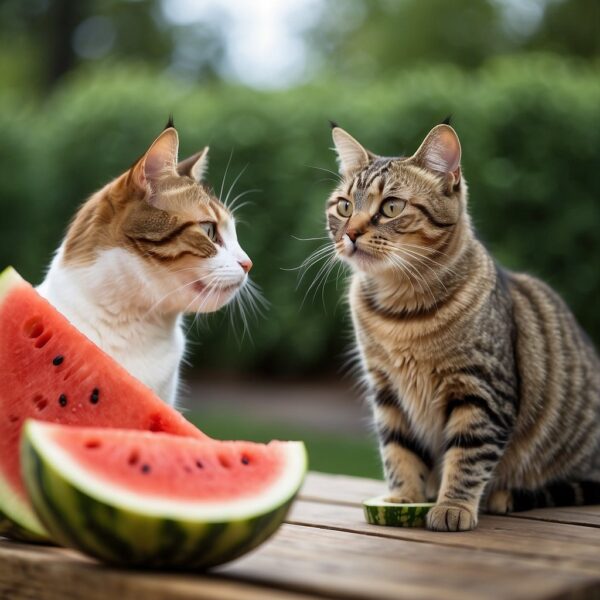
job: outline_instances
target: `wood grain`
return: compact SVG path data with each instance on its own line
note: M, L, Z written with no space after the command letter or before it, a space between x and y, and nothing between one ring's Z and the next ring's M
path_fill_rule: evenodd
M284 587L298 591L336 598L367 598L371 600L432 599L456 600L507 599L539 599L568 597L587 598L600 593L600 576L560 569L543 560L514 557L504 553L484 552L419 543L398 539L384 538L318 528L284 525L275 538L261 550L229 566L221 568L220 572L235 578Z
M282 590L262 587L213 575L159 573L155 572L125 570L104 566L75 552L54 547L35 546L0 540L0 600L7 600L230 600L309 600L307 596Z
M316 472L309 472L299 496L302 499L340 504L361 505L363 501L369 498L385 494L387 490L384 482L379 480L327 474Z
M0 600L187 600L306 600L310 599L365 600L439 599L448 600L555 600L561 598L600 598L600 507L571 508L535 511L512 517L483 516L479 528L472 532L453 534L432 533L425 530L375 527L365 523L360 505L363 499L386 492L382 481L311 473L302 492L302 499L295 504L287 522L272 539L256 551L237 561L206 574L124 570L105 566L69 550L0 541Z
M597 529L542 521L515 519L510 517L482 515L478 528L473 531L453 534L434 532L419 528L398 528L369 525L365 521L361 508L357 506L338 505L306 501L298 501L287 519L290 523L357 533L378 537L400 539L446 547L451 552L450 548L462 548L484 551L502 552L515 557L546 558L558 568L567 568L600 575L600 536Z

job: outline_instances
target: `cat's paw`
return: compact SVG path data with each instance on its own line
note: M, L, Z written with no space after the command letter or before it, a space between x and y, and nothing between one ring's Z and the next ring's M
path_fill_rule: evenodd
M425 494L421 491L415 489L403 488L399 488L390 491L389 495L384 499L388 502L403 504L422 503L426 502Z
M407 504L420 503L424 501L422 500L416 499L412 496L402 495L390 495L383 498L387 502L399 504Z
M452 532L473 530L477 525L477 514L467 507L446 503L440 503L430 509L426 517L426 524L428 529L434 531Z
M487 512L494 514L506 514L512 512L512 495L510 491L506 490L497 490L490 493L487 502Z

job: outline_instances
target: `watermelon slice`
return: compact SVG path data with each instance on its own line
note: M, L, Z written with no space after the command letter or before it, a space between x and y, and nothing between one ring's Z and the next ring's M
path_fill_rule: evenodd
M19 464L19 439L24 420L30 417L58 423L162 431L178 435L209 439L175 410L163 402L148 388L134 378L74 327L10 267L0 275L0 416L0 511L6 518L0 524L0 533L20 538L43 539L46 534L27 501Z
M22 443L22 461L28 492L40 519L56 541L113 564L162 567L206 568L227 562L242 555L267 539L281 524L302 482L306 469L306 452L302 442L272 442L266 445L249 442L204 440L138 431L65 426L30 420L25 426Z
M387 496L380 496L362 502L366 521L370 524L398 527L424 527L426 514L436 503L408 503L404 504L391 502L387 501Z

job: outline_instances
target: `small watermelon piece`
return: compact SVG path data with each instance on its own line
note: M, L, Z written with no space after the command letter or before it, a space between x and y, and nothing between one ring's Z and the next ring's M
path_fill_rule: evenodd
M307 462L304 444L300 442L273 442L266 444L238 441L209 441L141 431L64 426L31 420L24 427L21 452L24 475L30 497L40 519L57 542L113 564L176 568L208 568L237 558L266 540L281 524L304 478Z
M152 430L197 438L208 438L172 408L159 399L151 390L134 378L74 327L10 267L0 274L0 416L0 512L3 516L0 523L0 533L21 539L42 540L47 536L27 501L19 463L19 440L23 423L29 418L68 424Z
M386 500L387 496L383 495L363 502L364 513L366 520L369 524L399 527L423 527L425 524L425 517L428 512L436 503L413 503L407 504L393 503Z

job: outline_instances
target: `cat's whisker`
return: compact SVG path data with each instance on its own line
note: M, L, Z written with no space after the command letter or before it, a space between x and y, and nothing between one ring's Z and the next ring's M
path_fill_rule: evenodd
M328 275L335 264L335 257L332 253L320 268L310 285L306 291L302 302L300 308L302 308L308 296L313 289L313 302L315 298L319 288L321 282L325 282Z
M423 261L418 255L409 250L405 249L400 249L399 247L398 251L412 257L415 260L424 267L428 269L435 277L446 293L448 291L445 285L439 276L435 269L434 269Z
M423 247L415 244L411 244L403 241L401 246L411 248L418 250L423 250ZM450 257L448 254L438 249L434 250L439 256ZM444 266L448 269L450 267Z
M338 183L344 180L341 174L332 170L318 166L310 165L305 165L306 167L317 170L325 172L332 175L335 179L333 180L337 183Z
M233 154L233 148L232 148L228 159L220 188L218 196L220 202L222 197L225 183L232 158Z
M229 189L225 198L225 200L222 200L222 204L229 210L229 206L228 204L229 198L231 193L235 187L235 186L248 167L247 163L241 170L237 176L234 179Z
M317 256L314 256L309 263L304 264L306 265L301 265L301 270L299 273L296 289L298 289L302 283L305 277L311 268L316 265L325 259L325 263L319 267L320 269L335 257L335 250L328 247L327 252L324 252Z
M235 203L240 200L247 195L255 193L259 193L261 190L257 188L242 192L234 197L231 202L227 207L232 214L234 214L242 208L247 205L254 204L250 201L246 201L240 204Z
M329 236L314 237L308 238L301 238L294 235L291 235L292 238L298 241L318 241L325 240L329 239Z
M392 248L395 250L402 250L410 253L413 255L426 260L446 271L454 275L458 275L452 268L437 261L436 261L430 257L420 253L413 249L417 249L422 250L424 249L416 245L408 244L403 243L399 245L386 241L385 246Z
M432 304L437 311L437 299L425 277L413 266L407 261L403 261L404 266L410 271L414 274L416 280L420 283L425 285L431 298ZM421 284L422 293L424 293L424 290Z
M306 258L303 261L298 267L290 268L283 268L283 270L293 271L294 270L302 270L311 266L311 263L313 263L329 252L333 251L331 244L327 243L314 251Z
M325 300L325 287L328 281L330 275L337 265L338 261L332 259L331 264L321 281L320 288L321 286L321 293L323 308L325 309L326 305ZM313 298L316 297L316 291L318 291L318 287L317 287L313 296Z
M230 206L230 212L232 215L236 215L239 211L245 207L250 205L254 205L255 203L251 201L245 201L236 206L235 206L231 208ZM241 222L238 218L236 222Z
M409 272L405 268L402 261L396 259L395 255L387 255L386 258L391 265L399 270L404 274L410 285L414 296L416 297L417 293L415 288L411 277Z
M418 285L420 289L418 293L413 284L412 288L415 298L419 295L424 295L426 291L423 284L425 284L432 299L433 304L436 305L435 297L425 279L420 275L418 271L407 262L403 260L399 257L391 254L390 256L401 271L408 279L411 284L414 277L414 282Z
M255 282L248 278L244 287L242 288L252 300L253 305L256 307L256 311L258 315L264 318L265 314L263 311L268 310L270 306L269 301L265 297L260 288Z
M246 295L251 288L245 284L236 295L228 307L230 312L230 318L235 337L239 345L243 342L245 336L247 335L251 343L253 343L253 339L251 333L249 321L247 314L249 311L254 319L264 315L256 310L256 306L249 301L250 297ZM238 313L242 321L242 335L240 339L238 336L237 328L234 325L234 315Z
M173 294L178 292L188 287L198 283L202 283L202 278L198 278L194 280L181 285L172 290L165 295L151 306L144 315L145 318L153 311L161 305L164 300Z
M297 280L296 289L298 289L306 274L311 268L322 260L327 257L328 254L333 254L334 250L330 244L325 244L309 255L298 267L288 268L281 268L281 270L288 271L299 271L298 282Z
M197 294L194 298L186 307L184 314L187 313L187 309L193 304L202 296L204 296L204 298L197 308L193 317L191 325L187 328L186 335L187 336L196 323L199 316L202 312L202 310L208 301L211 296L213 289L220 279L219 275L215 275L206 285L205 283L205 288Z

